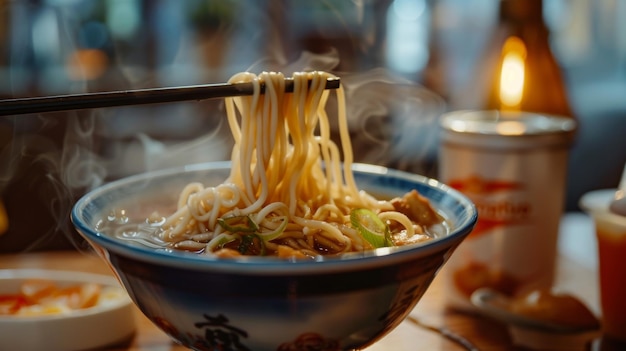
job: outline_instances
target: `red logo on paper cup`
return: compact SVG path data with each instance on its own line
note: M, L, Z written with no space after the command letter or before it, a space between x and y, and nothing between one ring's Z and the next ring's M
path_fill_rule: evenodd
M477 208L479 214L479 218L478 222L470 236L475 238L491 231L496 228L527 222L531 211L531 205L524 197L525 184L521 182L515 181L486 179L478 175L472 175L465 179L454 179L448 182L450 186L460 191L466 195L473 201Z

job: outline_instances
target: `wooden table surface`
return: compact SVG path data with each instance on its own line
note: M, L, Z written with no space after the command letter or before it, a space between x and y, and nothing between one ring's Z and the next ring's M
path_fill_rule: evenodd
M512 345L506 326L484 317L459 312L448 309L445 304L445 290L440 275L434 281L415 309L411 313L409 318L377 344L367 349L367 351L398 350L468 350L458 343L453 341L433 329L444 329L468 341L478 350L523 350ZM560 249L556 287L573 293L586 303L594 312L598 313L597 273L593 263L595 252L592 229L588 222L561 227ZM88 253L68 252L46 252L44 253L32 253L0 255L0 269L23 268L39 268L82 271L96 273L111 274L109 268L100 258ZM156 351L181 350L186 349L174 343L136 309L138 329L136 335L127 343L110 348L110 350L152 350ZM416 324L414 320L420 321L421 325Z

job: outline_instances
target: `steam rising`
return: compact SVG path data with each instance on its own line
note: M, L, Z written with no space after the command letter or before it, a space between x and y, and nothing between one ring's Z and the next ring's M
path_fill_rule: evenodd
M304 51L297 60L288 64L267 60L258 62L249 69L251 72L270 71L294 72L298 71L317 70L334 72L340 77L346 93L348 120L356 161L381 165L430 176L434 175L433 157L438 142L436 118L445 111L445 104L442 98L420 85L405 78L398 76L383 68L375 68L365 72L336 72L340 59L337 50L332 49L323 55ZM329 111L334 111L331 94ZM335 124L331 126L335 132L339 127Z
M132 174L188 164L228 159L232 145L220 102L216 108L208 109L206 118L216 123L209 132L196 138L164 141L150 136L141 126L154 125L153 115L140 112L132 108L111 112L69 112L66 116L14 117L13 122L17 126L35 118L42 123L41 128L59 118L66 122L62 145L58 146L50 139L34 134L14 134L11 144L3 149L1 156L2 168L0 190L9 184L24 153L39 155L31 162L41 164L50 187L39 193L40 199L49 204L49 210L55 220L56 226L50 233L41 236L26 249L35 248L49 240L52 232L61 231L81 247L67 220L74 201L82 194L114 179ZM364 73L338 73L346 91L348 105L347 110L354 151L355 161L382 165L427 175L433 172L430 158L436 145L435 120L445 107L439 98L420 86L392 75L382 69L375 69ZM331 70L338 57L304 53L297 61L285 67L284 72L310 69ZM179 114L187 112L195 119L199 113L186 105L170 115L172 119L185 118ZM261 71L261 66L275 70L281 70L278 64L265 65L258 63L250 70Z
M52 219L53 227L44 232L30 233L13 233L14 237L29 236L24 251L39 249L58 235L65 235L79 248L83 247L68 220L72 206L79 196L109 181L137 173L197 163L229 159L232 145L222 101L195 102L152 105L144 107L125 107L0 118L0 195L18 204L8 209L10 219L20 216L37 220L45 210ZM331 47L327 52L315 53L303 50L297 58L288 58L286 44L281 41L281 33L271 26L271 20L264 19L267 41L273 47L262 52L254 45L252 51L244 51L246 30L253 32L265 27L246 26L229 49L236 66L248 56L257 60L246 68L251 72L280 71L288 75L295 71L318 70L332 72L339 76L346 92L348 116L355 161L382 165L431 176L434 172L432 159L437 142L436 119L446 108L440 98L421 86L379 67L359 72L342 72L340 50ZM152 86L173 85L190 76L184 65L171 64L161 77L158 73L133 69L125 57L116 57L116 66L109 73L118 86L131 89ZM169 55L174 60L188 60L194 50L208 52L206 47L193 47L194 43L185 39L178 43L177 51ZM214 38L231 37L236 28L220 25L211 33ZM381 43L371 32L367 38L356 38L361 44L351 43L356 47ZM218 71L221 77L211 76L210 81L225 80L232 74L245 69L234 68L235 72ZM73 82L69 91L88 91L87 83ZM15 190L16 185L28 188L28 198L20 198L21 190ZM67 50L76 45L67 38L61 38ZM37 175L23 185L20 180L24 175ZM354 1L356 9L363 5L360 1ZM329 111L334 111L331 97ZM207 80L206 74L198 79ZM355 16L361 22L363 16Z
M13 134L0 153L0 162L3 166L0 181L0 194L8 193L7 198L11 199L10 194L14 194L17 200L10 203L11 207L6 207L9 214L9 228L15 224L18 228L24 220L37 224L50 216L56 219L49 231L41 233L17 233L17 239L25 242L24 252L45 246L59 233L64 233L70 237L75 237L67 219L77 192L84 189L91 189L102 184L106 171L100 159L93 151L93 118L80 119L74 114L62 117L68 123L61 123L55 118L35 116L12 117ZM57 132L65 124L65 137L61 144L48 134Z
M348 74L341 79L347 91L349 123L354 147L355 159L360 162L377 164L430 176L434 173L432 159L438 141L436 119L446 109L443 100L433 93L419 85L393 75L383 69L375 69L363 74Z

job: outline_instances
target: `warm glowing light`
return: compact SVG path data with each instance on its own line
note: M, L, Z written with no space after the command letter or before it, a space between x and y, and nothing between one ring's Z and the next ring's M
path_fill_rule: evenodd
M506 121L498 124L497 127L497 132L502 135L522 135L526 132L526 128L525 124L517 121Z
M9 225L8 216L3 204L1 200L0 201L0 235L4 234L8 229Z
M523 92L525 77L525 67L526 49L525 45L521 39L513 36L507 39L502 50L502 63L499 94L501 104L503 109L519 109L523 96Z
M67 68L69 77L74 80L92 80L98 78L104 74L108 65L108 57L103 51L95 49L79 49L70 55L67 64Z

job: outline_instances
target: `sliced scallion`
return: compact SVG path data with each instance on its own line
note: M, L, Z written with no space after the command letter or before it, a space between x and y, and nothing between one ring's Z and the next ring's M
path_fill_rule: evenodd
M246 234L241 237L241 241L238 248L239 253L243 255L253 255L264 256L266 253L265 244L263 240L259 235L255 234Z
M226 217L218 218L218 224L223 227L227 231L233 233L253 233L258 231L258 225L253 221L251 217L246 215L247 216L238 216Z
M258 232L259 236L265 241L270 241L278 237L283 233L287 226L288 222L288 217L286 216L280 216L270 219L273 221L280 221L280 223L276 229L269 231L262 231Z
M355 209L351 211L350 218L352 226L360 233L362 237L374 247L376 248L392 246L391 235L388 227L373 211L366 209Z

